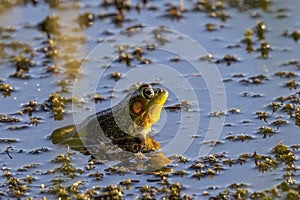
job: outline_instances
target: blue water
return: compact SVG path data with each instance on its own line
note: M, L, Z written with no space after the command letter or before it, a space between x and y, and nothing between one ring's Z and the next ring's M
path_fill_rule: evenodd
M140 13L133 9L126 12L126 19L131 19L120 27L113 23L110 18L100 19L96 18L92 27L79 29L76 19L79 13L91 12L95 14L115 12L114 8L110 7L106 9L100 6L98 1L80 1L63 3L64 9L51 8L44 1L35 6L30 3L15 6L0 13L1 27L12 27L16 29L7 40L3 35L8 33L1 33L1 43L8 43L12 41L20 41L30 45L35 53L35 64L29 71L30 79L18 79L9 77L15 72L14 63L10 61L10 57L4 58L0 65L0 80L11 85L14 89L8 97L1 96L0 114L14 116L22 120L17 123L0 123L0 138L16 138L17 142L12 144L0 143L0 162L2 167L6 167L15 177L22 178L29 174L35 178L25 196L39 198L45 196L50 199L55 196L47 193L40 193L40 185L45 184L47 189L53 184L48 180L58 178L65 179L64 185L69 185L83 179L84 183L81 187L82 192L95 186L104 187L128 179L140 181L133 184L130 190L125 190L125 198L133 198L129 194L141 197L138 187L148 184L152 186L161 187L160 183L148 181L157 177L150 175L137 175L134 171L123 175L105 173L106 165L101 164L73 179L61 177L59 173L52 175L46 172L60 165L50 162L55 156L66 152L68 148L57 145L53 145L48 137L55 128L81 121L93 112L107 108L119 102L127 94L125 90L134 83L153 77L151 81L160 83L157 87L165 87L171 93L165 106L171 106L185 99L191 103L189 109L175 112L163 110L160 122L153 126L156 140L161 142L163 154L179 154L187 157L188 161L186 164L174 162L168 166L174 171L185 170L188 174L182 177L173 175L168 176L169 183L179 182L185 187L182 192L200 198L207 198L202 196L203 191L208 191L213 196L230 184L244 182L251 191L261 191L271 188L284 180L282 166L278 170L262 173L258 172L253 161L249 161L242 165L236 164L231 167L222 164L223 170L213 178L206 176L199 181L192 177L195 171L189 168L199 157L200 149L210 149L204 156L211 154L224 154L226 158L238 159L240 154L257 152L261 154L270 154L270 150L280 141L287 145L299 144L299 127L283 112L272 113L268 105L279 96L286 96L297 92L282 86L290 79L277 77L273 74L278 71L292 71L297 75L294 80L299 81L299 70L294 66L280 66L284 62L299 59L299 42L295 42L291 37L283 37L282 33L287 29L289 33L300 28L299 16L300 2L295 0L286 1L272 1L268 12L255 8L242 11L237 8L226 6L225 11L230 16L224 23L219 19L210 17L208 13L192 11L194 1L185 1L186 10L180 20L172 20L168 17L164 17L167 13L166 1L149 1L149 5L157 6L157 12L142 7ZM81 107L66 105L64 119L56 122L51 111L42 111L40 108L32 114L40 119L37 126L30 125L30 118L25 113L22 117L18 113L22 106L32 100L42 105L50 94L62 88L56 84L61 80L70 80L69 93L62 93L61 96L72 97L73 79L67 76L66 70L62 65L68 58L46 58L40 49L45 46L46 35L37 29L37 26L45 17L55 15L59 16L61 36L78 38L70 42L54 39L60 52L71 59L91 58L92 49L101 52L96 61L88 60L91 66L81 68L82 73L78 80L87 80L89 88L84 89L78 98L86 103ZM132 67L125 67L124 62L117 62L117 45L129 45L132 50L136 46L144 46L153 40L150 32L144 33L143 44L133 37L137 36L124 37L122 42L114 41L118 33L133 25L142 23L147 27L163 26L175 32L169 34L170 46L179 51L168 51L161 49L146 52L142 55L163 68L152 72L144 65L135 60L131 60ZM271 47L268 60L261 58L259 50L248 54L242 42L246 29L255 29L257 21L264 21L268 27L264 37ZM256 132L262 126L269 126L279 115L289 123L281 128L271 137L264 138ZM212 62L222 58L229 53L238 58L238 62L233 62L228 67L225 62L215 65L206 61L198 60L207 53L213 55ZM71 163L82 170L88 163L89 157L72 150ZM252 84L244 85L239 81L262 73L269 79L260 84ZM254 138L246 142L226 140L227 135L249 134ZM191 45L179 45L180 39L178 35L185 36L186 41L193 41L202 46L202 51L195 52ZM220 77L197 74L208 67L216 67ZM267 123L256 118L255 111L266 110L270 115ZM93 96L94 91L105 97L104 101L95 105L92 99L89 95ZM96 171L104 173L104 179L97 181L87 175ZM47 66L57 64L60 70L57 75L46 72ZM175 141L176 149L167 147L181 130L184 137ZM0 198L8 198L7 185L0 185ZM122 78L117 82L109 76L114 71L122 72ZM218 104L213 110L213 98L219 100L225 97L224 108ZM25 165L37 163L38 167L23 171L17 170ZM286 9L287 17L282 19L277 18L280 8ZM48 151L31 155L30 150L46 147ZM211 112L222 111L226 113L225 117L211 117ZM208 22L215 24L216 30L211 32L206 30L205 26ZM259 48L261 43L253 32L254 49ZM243 97L244 92L261 95L261 97ZM239 115L227 112L232 108L241 109ZM28 126L20 130L8 130L12 126ZM12 56L19 53L7 48L8 54ZM177 55L182 60L178 62L169 61ZM260 18L250 17L253 12L260 13ZM10 146L12 159L4 151ZM296 170L294 178L299 182L299 172ZM216 121L216 126L209 126L212 119ZM85 36L85 42L80 42L79 36ZM227 48L227 45L241 45L235 48ZM245 77L233 77L234 74L243 74ZM3 175L0 179L4 184L7 180ZM170 69L169 73L164 73L162 69ZM213 131L221 127L221 131L217 133ZM108 68L103 68L107 63L111 63ZM141 68L138 75L133 73ZM130 1L134 6L138 1ZM189 88L181 80L187 81ZM209 81L216 84L210 87ZM214 142L221 143L211 147ZM102 76L96 73L104 71ZM223 83L227 78L232 80ZM106 35L107 30L112 35ZM113 94L116 98L109 98ZM107 43L98 43L103 40ZM295 165L299 166L298 160Z

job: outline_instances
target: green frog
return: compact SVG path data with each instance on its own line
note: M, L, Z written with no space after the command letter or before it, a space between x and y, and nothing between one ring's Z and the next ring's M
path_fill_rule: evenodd
M162 108L168 97L168 92L164 89L154 88L149 84L142 84L142 85L130 93L119 103L111 108L99 112L90 116L78 125L70 125L54 130L51 136L52 142L55 144L60 143L69 145L75 149L84 149L88 144L91 148L98 147L102 147L109 141L121 149L135 153L138 152L147 152L159 149L160 148L160 144L152 139L149 133L153 124L157 123L160 118Z

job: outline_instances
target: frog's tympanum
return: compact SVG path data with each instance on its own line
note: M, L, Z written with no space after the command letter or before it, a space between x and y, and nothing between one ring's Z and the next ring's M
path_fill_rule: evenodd
M137 89L128 94L121 102L111 108L102 111L90 116L78 125L70 125L55 130L52 134L51 139L54 144L58 143L70 145L72 149L81 149L85 148L89 151L96 148L105 148L107 141L124 150L135 153L138 152L147 152L158 149L160 148L160 144L152 139L152 137L148 134L151 129L152 125L156 123L159 119L162 108L168 97L168 92L163 89L155 89L149 84L143 84Z

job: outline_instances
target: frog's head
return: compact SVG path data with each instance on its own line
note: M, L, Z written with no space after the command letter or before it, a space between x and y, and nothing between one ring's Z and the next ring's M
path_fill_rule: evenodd
M142 84L141 86L130 93L123 99L120 103L113 107L113 114L114 120L119 128L124 132L132 136L140 135L145 136L150 130L153 124L157 123L160 118L161 111L163 106L168 98L168 94L167 90L156 88L152 88L151 84Z
M151 84L143 84L131 94L130 93L130 98L128 102L128 110L132 120L134 122L129 131L131 134L135 135L139 133L143 135L147 134L151 128L152 125L156 123L160 118L161 111L163 106L168 98L168 94L167 90L156 88L152 88Z

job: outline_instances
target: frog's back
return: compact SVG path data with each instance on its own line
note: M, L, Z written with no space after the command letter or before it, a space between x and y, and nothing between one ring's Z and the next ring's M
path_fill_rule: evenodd
M110 119L112 114L111 113L111 109L106 109L106 110L99 112L88 117L78 125L73 125L75 124L65 126L61 128L59 128L53 131L51 137L53 144L63 143L67 143L67 140L72 137L72 138L77 137L79 131L83 129L87 129L89 133L97 131L97 125L95 124L99 123L103 124L103 127L108 126L103 122L111 120ZM82 137L84 137L83 134Z

